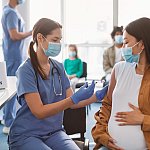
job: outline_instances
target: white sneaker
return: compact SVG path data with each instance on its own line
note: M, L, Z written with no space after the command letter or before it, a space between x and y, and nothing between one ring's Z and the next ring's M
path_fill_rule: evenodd
M9 134L10 128L11 127L8 127L4 126L2 130L3 133L5 134Z
M3 120L1 120L1 124L4 125L5 123L5 121Z

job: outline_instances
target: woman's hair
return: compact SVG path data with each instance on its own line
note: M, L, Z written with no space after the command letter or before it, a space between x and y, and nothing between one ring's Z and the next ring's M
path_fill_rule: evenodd
M75 58L78 58L78 50L76 45L75 44L71 44L67 47L71 48L69 47L73 47L75 52L76 52Z
M150 19L145 17L141 18L140 18L128 24L125 29L127 32L129 34L136 38L138 42L139 41L142 40L144 44L144 48L146 56L147 63L150 64Z
M51 34L52 31L58 28L62 28L62 26L58 23L50 19L46 18L43 18L41 19L34 25L32 33L33 39L34 40L30 42L29 51L29 53L32 65L36 73L39 73L42 78L43 79L47 79L47 75L44 72L41 66L40 65L39 60L38 62L36 51L35 53L34 47L33 47L36 42L36 46L38 46L37 38L37 34L40 33L45 37L50 34Z
M111 36L113 40L116 33L117 32L121 32L123 35L123 26L119 27L118 26L114 26L112 33L111 31Z

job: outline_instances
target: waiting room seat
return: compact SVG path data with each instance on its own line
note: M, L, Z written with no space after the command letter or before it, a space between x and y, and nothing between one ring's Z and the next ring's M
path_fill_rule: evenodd
M64 129L65 129L67 134L70 135L71 135L75 134L80 133L80 137L78 138L73 138L73 139L78 146L81 150L89 150L89 140L87 139L85 139L84 134L86 131L86 107L82 107L84 108L72 109L68 109L64 111L64 120L63 125L64 123Z
M87 63L85 62L83 62L83 73L79 80L79 83L76 84L76 88L79 88L84 85L85 82L87 77ZM81 78L81 82L80 80Z

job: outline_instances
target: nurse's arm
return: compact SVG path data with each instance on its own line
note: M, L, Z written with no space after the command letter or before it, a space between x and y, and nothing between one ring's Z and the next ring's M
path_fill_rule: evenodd
M71 107L74 104L70 97L65 99L58 102L53 103L44 105L41 100L39 93L27 93L25 94L24 95L25 99L30 110L35 117L39 119L43 119L54 115L59 113L60 112L61 112L66 109Z
M20 40L25 38L31 35L32 33L32 31L28 32L19 32L15 29L11 29L10 31L9 29L9 34L11 39L14 41Z
M77 104L72 105L71 108L74 109L83 107L95 102L97 102L97 99L95 94L93 94L93 96L88 99L81 101ZM116 84L115 73L115 69L113 69L111 76L111 78L108 90L107 95L110 100L112 99L112 93L114 89Z

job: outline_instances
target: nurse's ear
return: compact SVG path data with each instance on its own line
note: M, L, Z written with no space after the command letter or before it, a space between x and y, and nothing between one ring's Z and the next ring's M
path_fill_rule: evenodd
M41 33L38 33L37 35L37 39L38 43L42 43L46 40L45 39Z

